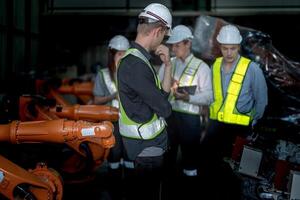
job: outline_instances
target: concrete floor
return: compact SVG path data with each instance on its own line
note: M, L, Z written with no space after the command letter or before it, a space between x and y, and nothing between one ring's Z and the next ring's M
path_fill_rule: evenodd
M178 174L168 176L164 176L163 180L157 185L156 190L154 185L150 185L146 183L141 179L128 178L128 179L112 176L107 170L105 165L97 171L95 179L88 183L83 184L67 185L64 186L64 200L84 199L101 200L146 200L165 200L184 199L191 200L196 199L221 200L231 199L229 200L242 199L235 197L240 192L235 186L237 181L233 179L229 173L216 173L216 176L208 177L203 174L197 177L184 177ZM129 189L135 194L132 196L125 191ZM155 196L150 197L150 191L155 191ZM148 189L144 191L140 190L139 186L142 186ZM222 181L219 180L226 180L226 184ZM134 181L136 185L131 186ZM218 175L223 174L222 177ZM225 171L229 169L224 169Z

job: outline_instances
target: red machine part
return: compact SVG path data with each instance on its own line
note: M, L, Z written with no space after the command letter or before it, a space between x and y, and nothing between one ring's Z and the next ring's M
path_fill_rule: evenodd
M42 95L47 96L47 98L53 98L55 99L57 104L65 106L67 105L71 105L68 101L63 98L56 90L51 87L51 85L46 85L48 84L47 81L38 79L38 80L35 81L36 93Z
M66 94L83 95L93 95L93 90L94 84L91 82L83 82L81 83L75 83L71 85L64 85L60 86L57 90L60 94Z
M58 105L67 106L72 105L64 99L58 92L52 89L50 89L50 90L47 97L52 98L54 98L56 101Z
M72 94L74 95L81 100L83 104L88 104L88 102L92 99L93 93L94 82L84 82L80 83L76 82L71 85L63 85L59 87L56 91L60 94Z
M21 96L19 103L19 116L21 121L29 121L46 120L50 120L62 118L65 118L73 120L84 120L93 122L106 121L104 120L111 121L117 121L119 116L118 115L118 110L117 108L105 105L78 105L78 104L70 106L64 106L60 105L50 108L48 106L44 106L35 102L33 98L29 96Z
M55 108L51 108L50 111L56 115L61 118L66 118L76 120L81 120L94 121L94 122L106 120L111 121L117 121L119 117L118 113L118 109L114 107L103 105L77 105L79 104L72 106L58 106Z
M47 184L49 184L52 190L56 197L55 199L58 200L63 198L63 182L62 178L57 171L51 168L48 168L46 164L44 163L38 163L35 169L31 170L29 170L29 172L47 182Z
M19 99L19 117L21 121L34 121L59 119L59 117L53 113L50 112L48 107L46 106L41 106L33 103L33 98L28 96L29 97L21 96ZM32 106L31 109L34 109L35 115L30 111L30 105Z
M86 156L85 152L80 147L82 143L87 143L91 152L93 160L97 163L100 164L106 159L110 148L114 145L115 141L113 134L113 126L111 122L106 121L99 123L94 123L83 121L73 121L69 120L59 119L60 120L40 121L22 122L18 121L14 121L9 124L4 125L0 125L0 141L10 142L14 144L25 143L64 143L81 155Z
M19 197L15 195L22 195L27 196L28 200L31 195L32 199L44 200L45 199L52 200L61 200L63 196L63 187L62 181L59 175L56 171L52 169L48 169L46 165L41 163L37 165L36 169L28 171L22 168L1 156L0 157L0 193L6 197L10 199L16 199Z

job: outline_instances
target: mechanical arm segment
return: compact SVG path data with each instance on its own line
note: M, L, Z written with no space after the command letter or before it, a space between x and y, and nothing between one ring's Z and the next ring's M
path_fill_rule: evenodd
M93 122L106 121L104 120L111 121L118 121L118 110L117 108L105 105L71 105L67 106L59 105L52 107L42 105L41 101L45 101L43 99L39 102L38 98L36 98L29 96L21 96L19 103L19 116L21 121L26 121L49 120L62 118L65 118L73 120L84 120Z
M9 199L17 199L38 200L42 200L46 199L51 200L61 200L63 196L63 187L62 180L58 173L54 169L48 168L44 163L38 163L35 169L27 171L3 157L0 155L0 193Z

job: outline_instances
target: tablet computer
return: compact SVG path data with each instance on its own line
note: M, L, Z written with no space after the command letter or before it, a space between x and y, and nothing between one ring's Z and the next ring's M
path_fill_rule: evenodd
M177 88L177 90L179 93L183 93L184 89L188 94L192 95L196 93L195 92L197 87L196 85L191 85L193 86L181 86Z

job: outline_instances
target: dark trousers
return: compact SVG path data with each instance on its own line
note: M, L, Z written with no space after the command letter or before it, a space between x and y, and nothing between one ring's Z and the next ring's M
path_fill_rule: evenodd
M118 123L115 122L114 125L114 132L113 132L115 139L115 144L110 150L110 152L107 159L109 163L110 162L119 162L121 158L122 158L126 157L122 140L122 136L121 136L119 131L119 127Z
M162 192L161 190L162 186L163 172L163 166L164 156L146 157L138 157L135 161L135 169L125 169L125 177L124 181L125 199L128 200L156 200L161 199Z
M189 170L193 170L198 168L198 157L201 133L200 115L194 115L173 111L171 117L167 119L168 126L167 130L169 138L168 162L168 164L171 168L177 165L176 160L177 162L178 150L180 146L181 152L182 168Z
M108 168L108 181L107 179L108 186L108 190L110 194L111 198L111 200L121 200L124 192L123 191L123 179L124 175L123 170L124 172L123 166L119 163L119 167L117 168ZM115 145L110 150L107 160L109 163L116 163L120 162L121 161L122 157L127 162L128 158L124 149L123 141L122 140L122 136L120 135L118 123L116 121L114 124L114 129Z

